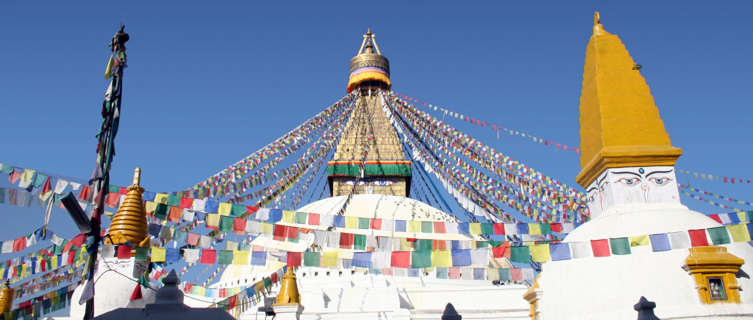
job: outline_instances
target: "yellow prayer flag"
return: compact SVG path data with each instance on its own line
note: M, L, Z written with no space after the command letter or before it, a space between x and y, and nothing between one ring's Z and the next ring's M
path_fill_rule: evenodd
M249 251L247 250L235 250L233 254L233 259L232 264L235 265L245 265L249 264Z
M540 225L539 223L530 223L528 224L529 230L529 234L532 235L540 235L542 234L541 230Z
M168 194L164 193L158 193L155 195L154 202L157 203L167 204Z
M736 225L728 225L727 228L732 237L733 241L736 242L744 242L751 241L751 238L749 233L745 224L738 224Z
M284 210L283 213L282 221L288 223L295 223L295 211Z
M649 245L650 241L650 239L648 235L641 235L637 236L633 236L629 237L631 247L640 246L644 246Z
M220 206L217 210L217 214L218 213L222 216L229 216L230 214L230 209L234 208L232 207L234 206L229 203L225 202L220 202Z
M219 223L220 217L218 214L207 214L206 217L206 222L207 226L213 227L217 227Z
M321 256L320 265L323 267L330 267L334 268L338 266L338 251L330 251L328 252L323 252Z
M432 267L443 267L447 268L452 266L451 254L449 250L431 250L431 259Z
M274 225L269 223L263 222L261 224L261 232L265 234L271 234L273 233Z
M418 233L421 232L421 223L420 221L410 220L408 222L408 232L414 233Z
M535 262L545 262L551 260L549 244L537 244L530 247L530 252L531 256Z
M469 226L469 233L473 235L477 235L481 234L481 223L470 223Z
M358 217L350 216L346 216L345 219L345 228L348 229L357 229L358 227Z
M164 262L166 257L166 248L154 247L155 246L151 247L151 261L154 262Z
M206 295L205 294L205 288L201 286L195 286L191 289L196 288L196 290L195 295L202 296Z
M53 255L51 258L51 269L55 269L58 268L58 257L57 255Z
M737 214L740 221L743 222L748 221L747 215L746 212L740 211L738 211Z

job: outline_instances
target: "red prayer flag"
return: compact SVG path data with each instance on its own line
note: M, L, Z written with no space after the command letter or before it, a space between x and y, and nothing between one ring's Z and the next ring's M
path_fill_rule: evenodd
M168 208L170 208L168 216L168 221L173 222L179 222L182 215L182 209L178 207L171 206Z
M718 214L713 214L709 215L709 217L716 221L720 223L720 224L723 223Z
M439 221L433 223L433 229L434 233L446 233L446 229L445 224L446 223Z
M254 212L258 211L259 207L253 206L246 206L246 213L250 215L251 214L256 213Z
M610 252L608 239L602 239L598 240L591 240L591 244L594 257L603 257L610 256Z
M354 243L354 234L348 233L341 233L340 240L340 248L347 249L349 249L353 247Z
M432 246L433 250L447 250L446 241L444 240L433 240L433 242Z
M234 221L233 227L233 231L237 234L241 234L245 232L246 224L246 219L239 218L235 218Z
M505 227L504 223L494 223L493 226L493 230L495 235L505 235Z
M509 247L504 245L500 245L500 246L492 248L493 257L496 258L501 258L505 257L506 252L509 257L510 252L507 250Z
M550 226L552 232L562 232L562 224L560 223L551 223Z
M120 198L120 194L116 193L108 193L106 197L106 206L110 207L114 207L117 206L118 203Z
M143 298L141 288L140 290L141 285L139 284L137 284L132 293L129 300L131 301L141 299Z
M192 207L193 199L194 198L181 198L179 206L181 208L190 208Z
M131 247L127 245L119 245L117 248L117 258L120 259L129 259L131 256Z
M411 252L409 251L393 251L391 255L391 266L394 267L406 268L410 268L410 258Z
M709 246L706 235L706 230L704 229L697 229L695 230L688 230L691 242L692 247L705 246Z
M302 257L302 253L300 252L288 252L287 255L287 266L290 267L297 267L301 266Z
M311 225L319 225L320 223L320 214L310 213L308 215L308 224Z
M379 218L372 218L370 221L370 228L374 230L381 230L382 220Z
M51 191L50 180L49 176L45 181L43 186L40 192L40 194L43 194L48 192Z
M228 303L228 309L232 309L236 306L237 296L238 295L233 295L227 299Z
M87 201L88 203L89 199L91 190L89 186L87 185L82 186L82 187L80 192L78 198L83 201Z
M13 252L16 252L24 250L26 247L26 239L25 237L21 237L14 240L13 245Z
M219 296L222 297L226 297L226 290L225 288L221 288L219 292Z
M286 236L287 230L287 226L276 224L274 228L273 235L273 239L279 241L284 241Z
M121 195L126 195L128 191L129 190L125 187L121 187L120 186L118 194L119 193Z
M215 264L216 262L216 251L211 249L203 249L201 252L200 264Z
M298 237L298 228L296 227L288 226L287 229L287 238L293 239L297 239Z
M21 173L16 170L12 170L14 171L9 175L9 183L10 181L13 185L14 184L20 179L21 175Z

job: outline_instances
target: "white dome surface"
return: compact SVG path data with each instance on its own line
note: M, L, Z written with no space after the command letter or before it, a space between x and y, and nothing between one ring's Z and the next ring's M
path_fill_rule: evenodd
M355 194L352 198L345 212L344 216L349 216L398 220L412 220L458 222L458 220L453 216L420 201L410 198L398 196L378 194ZM319 200L308 204L296 210L300 212L316 213L324 215L337 215L342 207L346 200L347 196L337 196Z

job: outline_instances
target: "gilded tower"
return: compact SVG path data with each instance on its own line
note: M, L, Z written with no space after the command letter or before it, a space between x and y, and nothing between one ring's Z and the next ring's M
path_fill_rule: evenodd
M368 30L356 55L350 62L350 72L347 90L350 93L355 91L358 95L353 113L339 142L333 160L328 163L328 178L332 196L369 193L405 196L409 196L411 173L411 162L405 158L400 141L382 108L383 102L377 91L391 89L389 62L381 53L373 33Z

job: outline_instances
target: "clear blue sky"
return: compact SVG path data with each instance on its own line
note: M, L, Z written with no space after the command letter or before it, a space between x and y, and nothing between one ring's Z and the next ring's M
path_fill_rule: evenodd
M122 21L132 38L128 45L129 66L125 74L124 101L112 183L128 185L134 166L143 168L143 184L148 190L171 191L185 188L258 149L344 95L349 59L355 54L367 26L374 31L383 53L390 59L394 90L487 121L570 145L578 145L578 107L586 43L591 34L593 11L600 10L605 29L620 36L646 77L674 145L685 150L677 165L681 168L753 179L751 163L753 77L753 1L623 1L608 3L559 1L495 2L384 1L378 2L246 2L233 4L132 2L119 1L59 2L3 1L0 5L0 109L2 113L0 161L72 177L88 177L95 160L95 138L100 122L99 111L106 84L102 76L109 52L105 46ZM580 168L576 155L543 147L516 136L497 140L491 131L456 121L450 123L535 168L572 185ZM10 238L26 233L42 219L39 208L21 209L0 204L0 212L5 218L0 233ZM751 199L753 187L693 181L698 187L747 200ZM724 212L685 197L684 203L702 212ZM63 230L74 228L61 211L56 219Z

